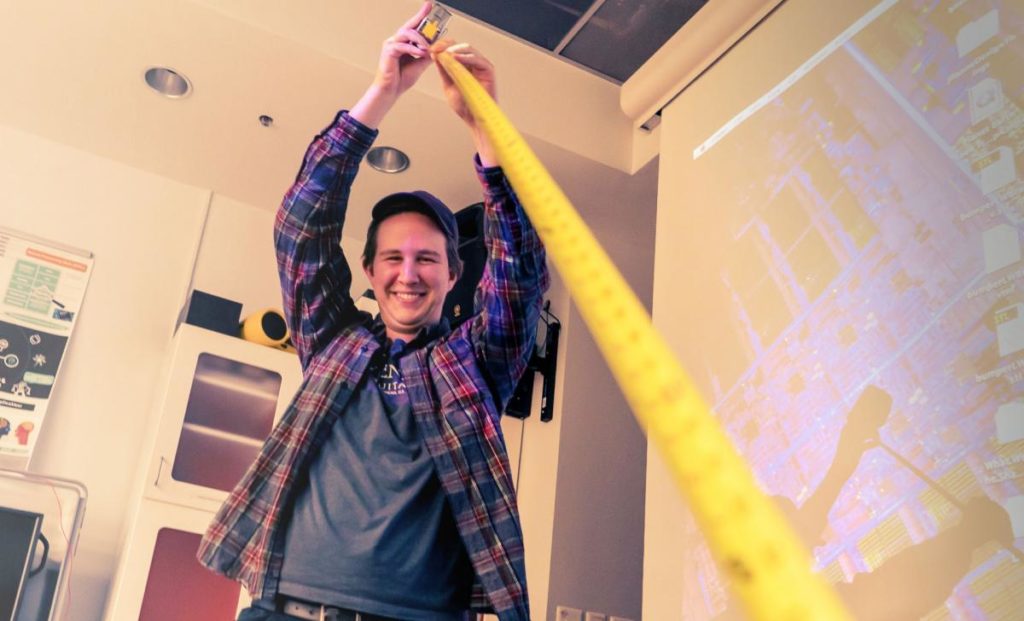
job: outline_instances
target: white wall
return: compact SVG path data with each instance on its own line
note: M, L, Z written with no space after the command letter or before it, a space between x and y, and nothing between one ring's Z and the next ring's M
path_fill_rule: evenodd
M222 195L213 194L194 273L193 288L242 303L241 319L266 308L282 309L282 300L273 245L273 228L275 212L272 208L256 207ZM341 243L353 269L352 292L357 295L370 287L367 279L359 266L364 232L346 230ZM286 189L282 188L282 198Z
M281 308L281 296L276 277L276 266L273 249L272 231L274 215L270 210L257 208L215 193L212 199L195 268L192 288L242 303L241 319L264 308Z
M564 373L561 399L559 443L550 554L551 562L547 599L542 607L533 606L537 618L553 619L558 604L637 620L641 618L646 441L574 304L570 312L560 315L564 323L561 360ZM567 194L583 214L586 222L641 301L650 308L652 290L658 161L652 162L632 177L588 162L538 150Z
M148 409L179 306L184 299L208 198L207 192L1 126L0 128L0 220L6 226L95 252L95 265L78 323L61 366L58 383L29 468L32 472L82 481L89 491L85 520L71 579L72 598L68 619L99 619L115 566L129 488L134 479L140 444L148 423Z
M93 276L31 468L32 472L80 480L91 490L81 542L73 564L70 619L96 619L101 617L115 569L137 471L144 462L138 453L152 421L150 413L175 324L190 286L243 303L243 315L281 304L272 247L272 206L256 207L14 130L0 126L0 201L4 225L96 252ZM566 604L639 618L644 452L641 437L556 276L549 297L563 324L554 423L540 423L537 408L525 425L520 497L533 611L541 619L554 604ZM538 144L537 151L636 286L643 300L649 300L652 269L655 165L632 177L547 144ZM620 446L614 459L626 462L623 479L594 478L593 464L608 463L608 446ZM347 255L357 266L363 231L350 231L342 242ZM581 491L605 497L609 509L595 512L575 501ZM353 289L357 294L368 286L357 268ZM610 427L594 422L612 420Z

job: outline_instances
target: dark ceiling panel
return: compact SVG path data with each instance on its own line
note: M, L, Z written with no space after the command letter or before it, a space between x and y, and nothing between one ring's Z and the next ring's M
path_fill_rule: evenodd
M446 0L443 4L539 46L553 50L595 0Z
M607 0L570 42L562 52L563 56L618 81L623 82L692 17L708 0Z

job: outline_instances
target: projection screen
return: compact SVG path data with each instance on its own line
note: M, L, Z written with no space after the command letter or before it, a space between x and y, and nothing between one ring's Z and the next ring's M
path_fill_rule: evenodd
M857 619L1019 619L1024 606L1024 269L1020 237L1024 219L1024 0L916 0L848 1L788 0L663 110L653 319L698 383L763 488L782 507L813 554L814 565L836 588ZM738 603L730 596L700 534L654 456L648 474L644 617L654 619L743 619Z

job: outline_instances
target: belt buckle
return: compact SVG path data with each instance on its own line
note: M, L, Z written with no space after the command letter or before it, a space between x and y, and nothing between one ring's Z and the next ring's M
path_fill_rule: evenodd
M319 621L331 621L335 619L339 619L339 610L332 607L329 614L328 611L328 607L322 604L319 607ZM354 615L354 621L363 621L362 613L356 612Z

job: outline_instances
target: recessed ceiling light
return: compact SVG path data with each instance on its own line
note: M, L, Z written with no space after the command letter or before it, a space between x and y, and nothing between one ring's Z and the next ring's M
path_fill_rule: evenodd
M410 161L407 155L397 148L385 146L373 147L367 154L367 162L373 168L379 171L387 173L398 173L408 168Z
M191 83L186 76L171 69L164 67L150 67L145 71L144 78L148 86L157 92L169 98L182 98L188 95L192 89Z

